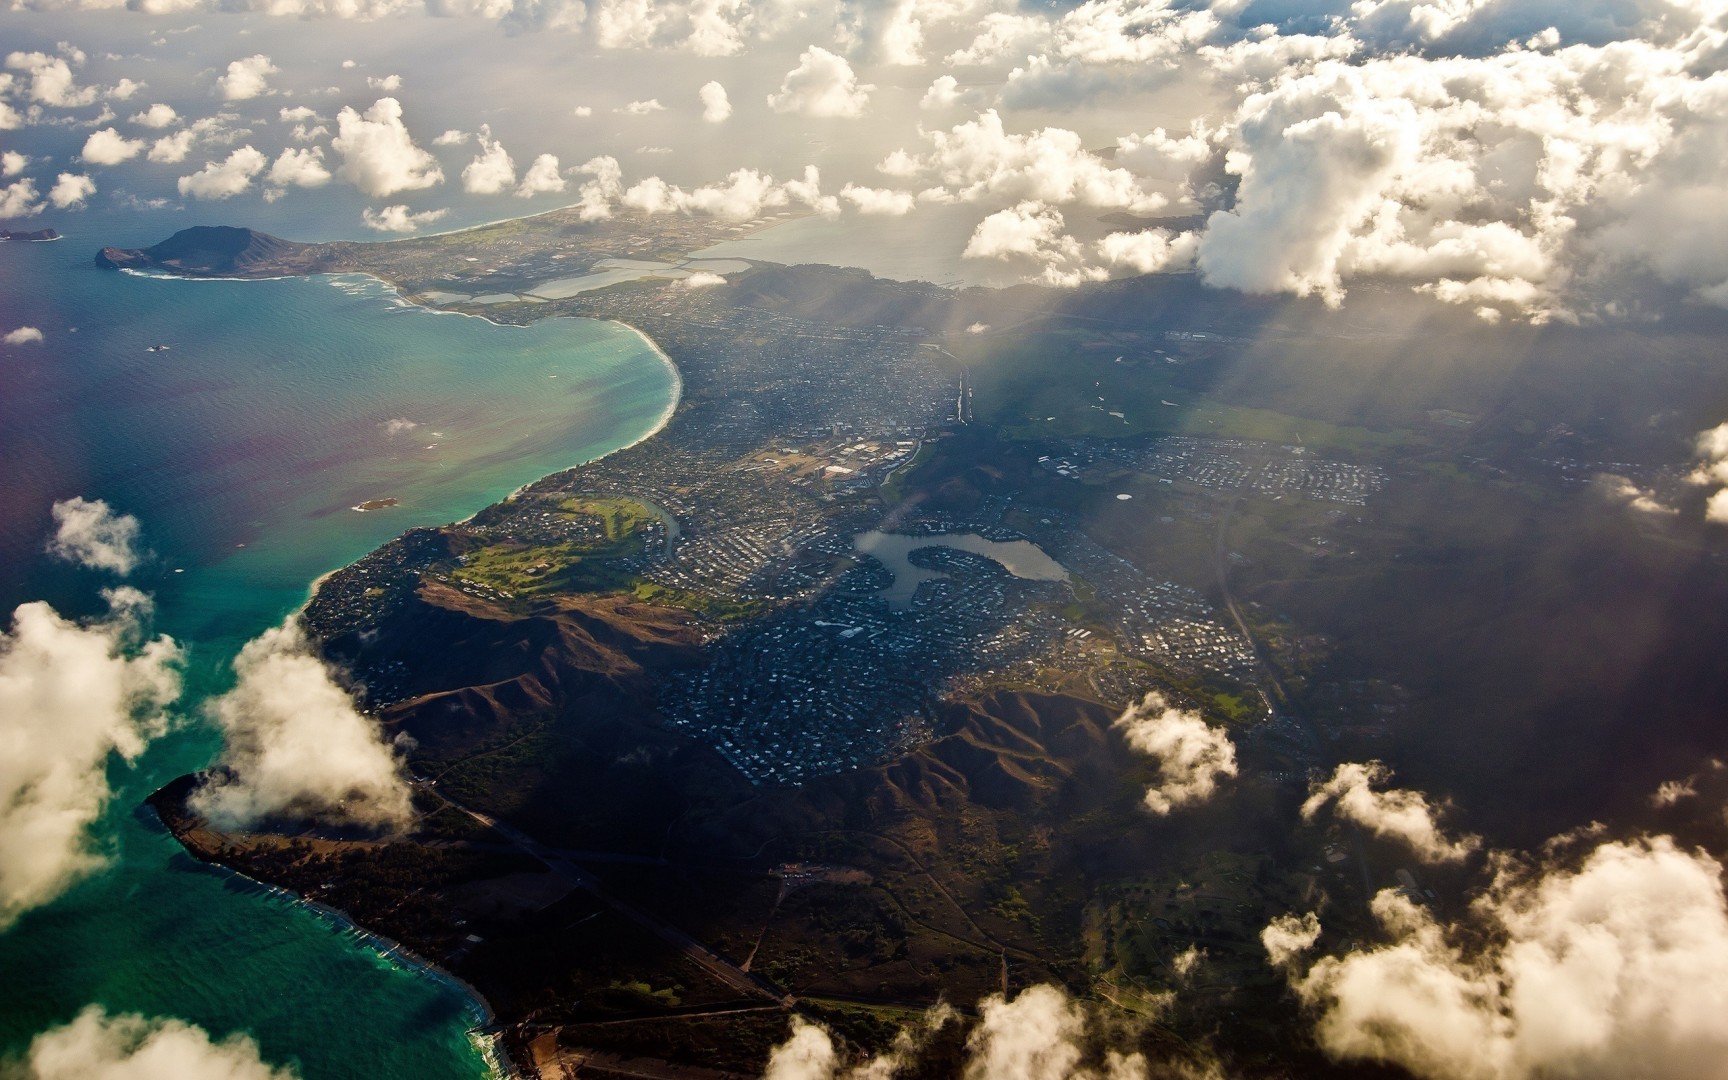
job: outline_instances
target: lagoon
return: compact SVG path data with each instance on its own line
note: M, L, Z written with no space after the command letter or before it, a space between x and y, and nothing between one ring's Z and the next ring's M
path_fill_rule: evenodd
M917 589L923 582L945 578L946 574L914 565L909 559L911 552L934 547L942 547L980 555L995 562L1017 578L1039 581L1067 581L1069 572L1030 540L994 541L972 533L912 535L885 533L873 530L855 535L853 542L854 549L881 562L894 577L894 583L879 593L890 605L903 610L909 607Z

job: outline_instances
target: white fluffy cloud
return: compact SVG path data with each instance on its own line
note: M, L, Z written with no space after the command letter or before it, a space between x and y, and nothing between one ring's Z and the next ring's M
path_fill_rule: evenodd
M31 326L20 326L0 336L0 343L9 346L16 346L34 343L42 343L45 339L43 332L38 328Z
M9 177L17 175L30 165L31 158L19 152L8 150L0 154L0 176Z
M1330 803L1338 815L1378 834L1405 843L1418 857L1427 862L1458 862L1480 847L1480 838L1468 835L1455 839L1448 837L1438 822L1441 809L1431 804L1424 793L1405 789L1373 790L1391 778L1390 770L1378 762L1340 764L1328 780L1314 784L1300 812L1309 821Z
M367 84L370 89L387 93L395 93L401 89L403 82L402 77L396 73L382 77L367 77Z
M841 191L839 197L853 204L860 213L878 215L901 216L911 212L916 206L915 197L909 192L847 184Z
M206 162L204 168L193 174L180 177L176 184L181 195L200 199L221 200L240 194L248 190L254 178L265 169L269 162L265 155L248 144L237 149L221 162Z
M127 139L111 126L93 132L88 136L80 155L86 163L103 166L116 165L137 156L145 150L147 143L141 139Z
M725 121L732 115L733 109L724 86L717 81L709 81L699 89L698 94L703 109L702 115L705 122L718 123Z
M472 194L499 194L509 189L516 181L514 163L502 144L493 138L489 126L483 124L476 135L481 150L464 169L461 175L465 192Z
M873 86L859 84L850 63L844 58L817 45L802 52L798 66L786 73L778 92L768 95L768 105L777 112L794 113L812 117L860 117L865 112Z
M549 154L542 154L537 156L528 169L524 172L522 180L515 193L518 197L528 198L538 194L563 192L567 185L556 156Z
M438 221L448 214L448 209L442 208L433 210L414 212L406 204L393 204L378 210L369 207L362 210L362 221L367 228L384 232L410 233L418 231L422 226Z
M634 100L615 110L625 115L640 116L666 111L666 107L658 99Z
M748 169L739 169L729 175L724 183L706 185L687 192L656 177L650 177L629 188L619 197L626 207L648 213L692 212L741 221L761 216L765 209L787 205L789 197L784 188L774 183L772 176Z
M1162 208L1168 201L1161 195L1144 190L1132 171L1114 166L1085 149L1077 132L1059 128L1044 128L1021 136L1007 132L1000 114L993 108L949 130L924 133L932 148L922 155L904 154L905 165L945 186L957 198L969 201L984 199L1026 199L1057 206L1073 203L1145 213Z
M75 108L92 104L98 100L100 92L96 87L79 87L67 58L36 51L30 52L10 52L6 58L6 68L21 72L26 82L22 89L27 100L53 108ZM75 54L73 58L82 63L82 54Z
M47 544L48 552L59 558L89 568L112 572L123 576L135 569L142 559L137 547L141 525L135 516L114 511L106 501L73 497L53 503L52 511L56 531ZM42 339L39 330L34 339Z
M33 180L29 178L22 178L0 189L0 218L20 218L40 214L45 207Z
M616 159L609 156L598 156L571 170L576 175L584 175L589 177L579 188L579 215L584 220L594 220L611 217L613 202L623 194L622 171Z
M410 793L395 751L385 742L375 721L361 714L309 645L296 619L292 618L248 643L234 662L238 685L210 705L209 711L224 732L225 746L214 770L190 800L193 807L224 827L246 827L272 817L288 817L386 828L404 825L412 816Z
M1167 815L1176 807L1206 801L1215 793L1219 778L1238 775L1234 745L1225 730L1207 725L1198 714L1173 707L1162 695L1154 692L1124 712L1116 723L1130 747L1157 760L1159 768L1159 783L1147 791L1144 803L1156 814Z
M268 56L260 53L229 63L226 73L218 78L217 85L224 100L237 101L252 99L269 92L268 77L281 71Z
M91 197L97 192L97 184L87 175L62 172L57 174L55 183L48 193L48 200L55 208L63 210L81 207Z
M967 66L988 64L1025 57L1029 49L1046 38L1050 31L1049 23L1038 15L991 11L982 18L978 34L969 45L948 55L944 61L950 65Z
M188 157L198 135L191 127L167 136L160 137L152 146L148 154L148 160L155 163L178 164Z
M204 1030L176 1019L149 1019L132 1014L110 1015L97 1006L90 1006L68 1023L35 1036L19 1065L19 1080L267 1080L294 1080L294 1070L273 1068L262 1061L256 1042L240 1033L216 1043Z
M404 123L402 105L394 97L379 98L364 114L344 107L338 115L338 133L331 145L343 158L338 174L365 194L381 198L403 191L428 188L443 182L443 174L435 158L415 144Z
M1109 275L1107 269L1089 264L1081 244L1065 232L1065 219L1060 211L1037 200L1027 200L986 216L976 227L963 253L963 257L1000 260L1036 270L1037 277L1046 284L1061 287L1072 287L1088 280L1101 280Z
M1701 851L1685 852L1666 837L1599 844L1576 866L1530 871L1509 863L1472 907L1472 926L1447 925L1397 891L1380 892L1372 906L1391 943L1317 961L1305 972L1292 969L1292 986L1316 1014L1320 1046L1336 1057L1390 1061L1427 1080L1533 1080L1540 1077L1613 1080L1629 1077L1683 1077L1706 1080L1728 1077L1728 1028L1720 1022L1728 1007L1728 912L1720 864Z
M1697 437L1695 451L1700 463L1690 477L1693 483L1714 488L1706 503L1706 520L1720 524L1728 524L1728 422L1702 433Z
M696 271L677 282L678 287L692 290L722 286L726 284L725 276L709 271Z
M323 162L323 151L321 147L300 148L288 147L283 150L272 164L266 176L267 184L264 195L267 200L273 201L283 196L290 186L313 188L324 186L331 180L331 174Z
M951 75L942 75L933 81L920 100L920 108L926 110L937 110L950 108L960 103L963 95L959 92L957 79Z
M106 618L79 623L64 619L45 603L28 603L15 610L10 633L0 632L0 868L0 930L10 926L23 912L52 900L79 878L104 864L102 853L93 849L90 830L111 798L105 771L112 754L131 762L166 722L162 712L179 694L180 649L167 637L148 639L144 625L150 613L150 598L129 587L104 592L111 610Z
M1193 262L1198 248L1199 235L1192 231L1176 234L1160 228L1128 233L1122 232L1105 235L1097 244L1098 256L1108 266L1144 274L1188 268Z
M169 127L179 120L179 115L170 105L157 103L131 117L131 122L147 128L158 129Z

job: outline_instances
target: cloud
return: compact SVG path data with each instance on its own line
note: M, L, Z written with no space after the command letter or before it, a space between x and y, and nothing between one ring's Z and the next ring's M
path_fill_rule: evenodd
M367 228L385 232L412 233L419 230L423 226L437 221L447 215L448 209L442 209L414 212L404 204L394 204L377 211L369 207L362 210L362 221Z
M509 189L516 181L513 161L499 141L493 139L489 126L483 124L476 136L480 147L480 152L461 173L464 190L471 194L497 194Z
M1627 477L1611 474L1601 474L1596 479L1599 488L1608 498L1624 502L1626 506L1642 513L1664 516L1678 514L1678 509L1662 502L1653 491L1641 488ZM1488 311L1498 314L1498 309L1489 308Z
M1219 777L1235 777L1238 771L1233 743L1224 729L1208 726L1198 714L1177 709L1155 691L1127 710L1115 723L1132 749L1157 759L1160 782L1146 792L1145 804L1155 814L1167 815L1176 807L1206 801L1215 793Z
M140 523L135 516L116 512L103 500L87 500L82 497L74 497L53 503L52 514L56 532L48 543L47 552L59 558L92 569L105 570L124 576L136 568L142 558L136 548L140 532ZM38 330L34 340L42 339Z
M321 147L301 148L288 147L284 149L271 166L267 175L268 185L264 192L265 199L272 202L282 197L289 186L310 187L321 187L329 182L332 176L323 163L323 151Z
M909 192L847 184L840 192L840 197L852 203L860 213L875 215L902 216L915 209L915 197Z
M839 214L840 210L837 198L831 195L822 195L820 188L820 171L815 165L806 165L801 178L788 181L783 185L783 189L789 198L826 217L833 217Z
M1145 191L1131 171L1114 166L1084 148L1079 133L1061 128L1045 128L1022 135L1008 133L998 112L992 109L949 130L924 133L932 148L923 155L905 155L908 166L915 164L918 174L933 177L962 200L999 199L1031 199L1055 206L1074 203L1144 213L1162 208L1168 201L1160 194Z
M468 141L473 136L468 131L453 128L445 131L432 140L432 144L436 146L451 146L460 145Z
M719 274L708 271L696 271L677 282L678 287L692 290L726 285L726 278Z
M1391 778L1391 771L1380 762L1344 763L1337 766L1331 779L1311 786L1310 795L1301 808L1304 820L1311 820L1328 804L1334 805L1337 814L1382 836L1403 842L1424 862L1459 862L1480 847L1480 837L1468 835L1451 840L1437 822L1439 811L1422 792L1399 789L1375 791L1372 785L1383 784Z
M795 1014L791 1019L792 1031L787 1040L773 1048L766 1065L762 1080L833 1080L839 1068L839 1056L832 1038L824 1028Z
M254 177L264 170L269 163L264 154L247 144L234 151L222 162L207 162L199 172L178 178L177 187L181 195L201 199L221 200L247 191Z
M1728 228L1714 211L1728 187L1712 166L1728 133L1728 95L1700 72L1714 68L1708 36L1671 40L1657 19L1642 26L1648 37L1553 49L1497 46L1484 55L1394 53L1364 57L1295 60L1249 89L1222 130L1228 170L1240 177L1235 208L1212 215L1198 261L1209 282L1254 291L1316 295L1337 304L1353 276L1399 277L1445 301L1512 312L1537 320L1578 317L1594 285L1612 284L1627 273L1652 276L1711 304L1728 296Z
M296 618L292 618L246 644L234 662L238 685L209 705L209 712L225 734L225 746L214 768L190 799L192 807L222 827L248 827L275 816L381 828L401 827L412 818L411 796L395 751L384 740L376 722L360 713L309 644Z
M1083 1054L1079 1044L1085 1030L1085 1015L1081 1007L1052 985L1036 985L1011 1000L996 994L981 1002L979 1021L966 1042L970 1057L964 1073L966 1080L995 1080L1012 1077L1027 1080L1064 1080L1072 1075Z
M959 66L985 65L1026 56L1027 51L1050 35L1050 25L1044 18L1034 15L991 11L982 18L980 31L967 47L949 54L944 58L947 64Z
M253 1080L294 1080L294 1070L265 1065L254 1040L241 1033L215 1043L204 1030L176 1019L147 1019L135 1014L108 1015L100 1006L91 1005L70 1022L35 1036L20 1063L19 1080Z
M733 109L724 86L717 81L711 81L704 84L697 92L703 108L702 114L704 121L711 123L721 123L732 115Z
M62 172L57 174L56 181L48 194L48 200L57 209L66 210L80 207L97 192L97 184L87 175Z
M1097 242L1097 250L1102 261L1111 268L1125 269L1144 274L1183 269L1192 265L1199 245L1199 235L1192 231L1175 234L1163 229L1150 229L1131 233L1110 233Z
M987 216L978 224L961 255L966 258L991 258L1037 268L1037 277L1047 284L1059 287L1072 287L1084 281L1105 279L1109 271L1088 264L1082 246L1065 232L1065 220L1060 211L1036 200L1027 200Z
M786 73L778 92L768 95L767 102L776 112L801 114L806 116L854 118L864 115L873 86L859 84L847 59L818 46L811 46L801 54L798 66Z
M789 197L785 189L774 182L772 176L748 169L739 169L730 174L724 183L705 185L688 192L657 177L649 177L623 192L620 199L625 206L647 213L701 213L730 220L743 221L761 216L765 209L787 205Z
M527 198L543 193L563 192L567 185L560 169L558 158L551 154L541 154L536 157L524 174L522 180L515 193L518 197Z
M1299 917L1289 914L1277 917L1263 929L1260 938L1272 965L1281 968L1289 964L1297 957L1313 948L1318 941L1322 928L1317 915L1311 912Z
M611 204L623 194L622 171L616 159L610 156L597 156L572 170L573 175L585 175L591 178L579 187L579 215L583 221L594 220L611 217Z
M44 335L40 329L30 326L20 326L0 336L0 343L9 346L17 346L32 343L43 343Z
M647 115L658 112L666 111L666 107L656 99L632 101L620 107L615 111L628 115L638 116Z
M131 122L151 129L161 129L172 125L179 120L179 115L170 105L157 103L131 117Z
M78 87L67 59L40 52L17 52L9 53L6 58L6 67L23 73L28 82L22 93L27 100L52 108L74 108L94 104L101 92L95 87ZM76 62L82 63L82 54L78 54Z
M573 108L572 115L578 118L587 118L592 116L593 111L591 106L583 105L578 105Z
M754 6L745 0L599 0L594 13L595 40L604 49L676 49L712 57L735 55L742 50L757 13Z
M367 84L370 89L393 94L401 89L403 81L399 74L392 74L384 77L367 77Z
M960 103L963 96L959 90L957 81L953 75L942 75L933 81L921 99L918 107L925 110L936 110L950 108Z
M147 145L144 139L126 139L115 128L109 127L90 133L79 156L86 162L94 165L111 166L124 162L142 153Z
M825 1027L796 1014L791 1017L791 1034L771 1051L762 1080L888 1080L912 1064L932 1036L957 1019L958 1014L946 1003L939 1003L910 1025L899 1030L887 1051L849 1067L843 1061L831 1034Z
M1599 844L1576 865L1530 869L1506 859L1487 892L1472 904L1469 923L1445 924L1396 890L1381 891L1371 906L1389 941L1338 957L1322 957L1305 972L1291 968L1292 987L1317 1018L1317 1041L1334 1058L1388 1061L1428 1080L1534 1080L1540 1078L1687 1077L1696 1080L1728 1078L1728 1030L1720 1021L1728 1001L1728 913L1720 864L1702 851L1684 852L1667 836Z
M500 26L507 34L574 29L580 26L586 17L587 8L580 0L512 0L509 10L500 19Z
M162 711L179 696L180 649L166 636L148 640L144 627L152 608L148 596L128 587L103 592L110 609L107 617L80 623L66 620L44 602L27 603L14 611L10 633L0 632L0 716L5 717L0 756L0 931L10 926L24 912L54 899L74 882L102 866L106 858L92 847L90 831L111 797L106 774L111 754L131 763L167 724Z
M196 140L198 134L193 130L188 128L157 140L149 151L148 160L155 163L177 164L185 160Z
M16 175L28 167L32 159L26 155L11 150L0 153L0 176L9 177Z
M248 100L270 92L267 81L269 76L280 72L267 55L261 53L230 62L225 75L218 78L217 85L223 99L229 101Z
M40 199L40 194L32 179L26 177L0 189L0 218L18 218L36 215L44 209L45 205Z
M443 182L443 174L435 158L414 143L402 120L402 107L394 97L379 98L364 114L345 107L338 113L338 134L331 145L344 159L337 173L366 195L382 198L402 191L426 189Z
M1712 429L1700 433L1695 442L1695 456L1701 461L1689 478L1692 483L1716 489L1707 497L1705 515L1707 521L1722 524L1728 524L1728 421Z

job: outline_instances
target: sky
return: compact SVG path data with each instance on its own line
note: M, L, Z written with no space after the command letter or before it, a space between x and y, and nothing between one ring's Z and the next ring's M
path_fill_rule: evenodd
M96 207L162 214L174 223L268 221L277 204L297 205L305 239L397 236L582 202L596 216L630 209L746 220L781 210L868 221L938 237L955 265L988 268L991 279L1066 285L1142 273L1195 271L1217 286L1343 302L1352 284L1374 279L1422 291L1491 322L1646 318L1626 305L1627 283L1661 286L1689 304L1728 305L1728 251L1720 163L1728 136L1728 82L1720 72L1728 31L1723 0L1099 0L1063 6L1008 0L588 0L12 0L0 93L0 215L17 227Z

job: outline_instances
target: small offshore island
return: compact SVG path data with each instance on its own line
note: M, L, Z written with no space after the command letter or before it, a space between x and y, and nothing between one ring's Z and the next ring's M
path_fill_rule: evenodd
M527 1077L618 1076L697 1080L758 1076L794 1013L825 1023L850 1053L879 1052L941 1000L968 1017L983 997L1048 982L1121 1012L1128 1038L1153 1061L1215 1059L1235 1077L1396 1075L1323 1057L1257 936L1273 916L1328 905L1324 949L1376 934L1366 903L1380 887L1401 886L1423 903L1460 903L1466 876L1443 866L1414 877L1400 848L1323 821L1291 830L1311 773L1404 747L1457 746L1597 680L1633 680L1645 705L1697 692L1662 680L1698 655L1675 612L1632 675L1604 658L1590 674L1548 663L1551 634L1589 650L1601 625L1568 614L1633 599L1631 582L1703 613L1728 601L1721 575L1698 579L1699 531L1647 545L1635 521L1606 524L1584 478L1660 445L1638 425L1591 426L1594 415L1647 417L1674 387L1668 372L1614 367L1612 328L1492 338L1431 299L1385 291L1352 308L1359 320L1427 321L1428 335L1343 337L1317 302L1255 300L1172 275L1079 288L951 291L832 267L756 264L706 288L647 277L551 299L438 305L512 323L562 315L619 320L646 333L679 367L685 394L666 429L640 444L536 482L459 524L412 531L322 582L301 620L384 727L409 736L419 822L404 836L362 836L293 824L249 834L223 834L185 809L190 776L152 797L162 819L191 853L335 908L467 981L489 1002L512 1067ZM241 228L191 228L150 249L99 253L107 267L211 277L370 272L412 297L516 293L616 258L676 260L731 233L723 222L675 216L585 222L573 211L387 244L295 244ZM1157 771L1112 729L1119 714L1152 691L1230 728L1243 764L1230 798L1164 818L1142 802ZM1623 569L1627 582L1550 580L1522 554L1548 543ZM966 1022L935 1031L903 1074L956 1076ZM1595 782L1599 761L1561 758L1550 793L1557 804ZM1503 613L1461 624L1448 598L1470 588L1504 597ZM1501 683L1462 683L1456 672L1493 655ZM1639 484L1679 486L1684 461L1640 472ZM1539 597L1545 634L1508 632ZM1492 764L1482 767L1483 806L1510 784ZM1518 353L1520 387L1482 377ZM1389 376L1370 386L1353 375L1367 362ZM1409 647L1444 633L1446 651ZM917 579L895 592L898 561Z

